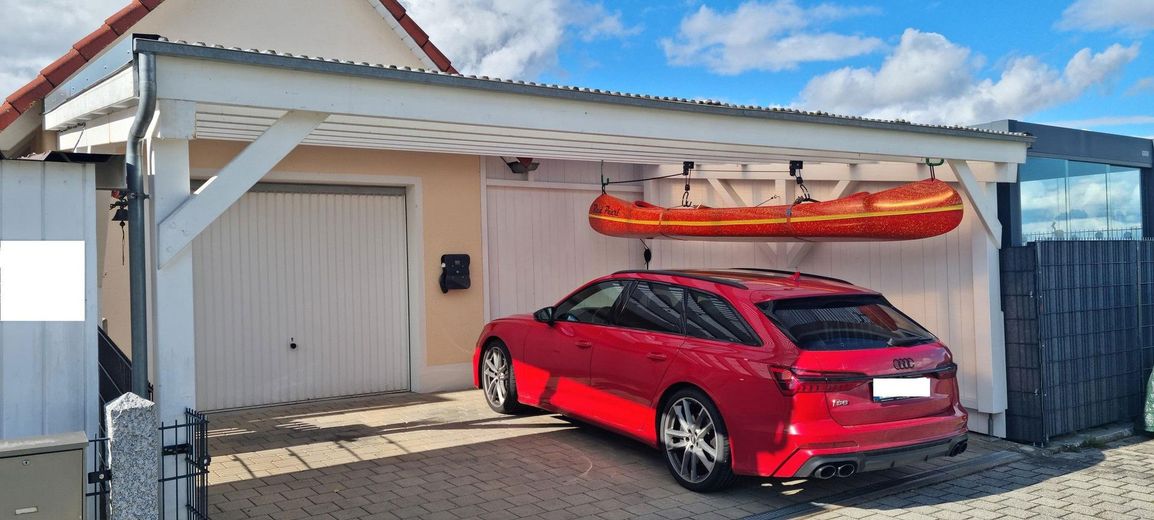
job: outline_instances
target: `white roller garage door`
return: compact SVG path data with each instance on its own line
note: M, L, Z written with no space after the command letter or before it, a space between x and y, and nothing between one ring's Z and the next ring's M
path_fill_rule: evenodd
M194 244L194 260L197 379L197 407L208 410L409 389L409 347L405 196L402 189L258 185L215 222Z

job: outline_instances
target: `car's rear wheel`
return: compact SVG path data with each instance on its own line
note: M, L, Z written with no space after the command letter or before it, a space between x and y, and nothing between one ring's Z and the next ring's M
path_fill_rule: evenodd
M516 414L524 411L525 407L518 402L516 387L511 357L507 348L501 340L492 340L482 354L480 366L480 377L487 404L495 411L504 414Z
M694 388L687 388L679 391L666 400L661 418L659 436L666 464L674 478L685 488L698 492L708 492L720 490L732 484L735 478L730 463L730 453L727 431L719 411L710 399L702 392Z

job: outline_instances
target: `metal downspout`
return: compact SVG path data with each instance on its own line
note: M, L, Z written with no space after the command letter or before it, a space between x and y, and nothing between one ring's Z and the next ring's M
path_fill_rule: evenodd
M142 397L149 398L148 382L147 303L147 276L144 203L147 196L144 191L144 181L140 146L154 117L156 101L155 55L148 53L134 53L137 70L138 107L126 144L125 164L126 184L128 192L128 209L130 293L131 347L133 368L132 373L132 391Z

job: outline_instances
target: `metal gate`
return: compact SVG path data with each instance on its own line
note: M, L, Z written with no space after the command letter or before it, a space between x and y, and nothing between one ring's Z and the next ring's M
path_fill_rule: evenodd
M159 429L162 443L160 476L160 519L186 518L196 520L209 520L207 491L209 467L211 463L207 441L208 420L204 414L192 409L186 409L183 420L161 425ZM109 469L108 458L108 438L98 438L90 440L91 463L85 490L86 504L86 519L91 520L107 520L110 516L109 492L114 476Z

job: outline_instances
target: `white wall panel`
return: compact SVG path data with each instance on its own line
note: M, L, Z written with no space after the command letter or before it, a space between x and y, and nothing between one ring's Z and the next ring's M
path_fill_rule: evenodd
M528 312L553 304L578 286L596 277L619 270L643 267L642 246L639 240L613 238L599 235L589 226L587 218L589 204L600 194L599 186L592 185L587 189L563 189L540 187L488 186L487 191L489 290L490 313L493 318ZM618 194L627 198L639 198L640 192Z
M361 194L249 192L212 225L194 244L198 408L215 409L409 389L409 343L405 196ZM298 349L289 349L290 341L296 341Z
M68 240L85 241L85 322L0 322L0 438L7 438L84 430L95 436L98 413L96 344L97 312L95 174L93 167L71 164L0 160L0 240Z

